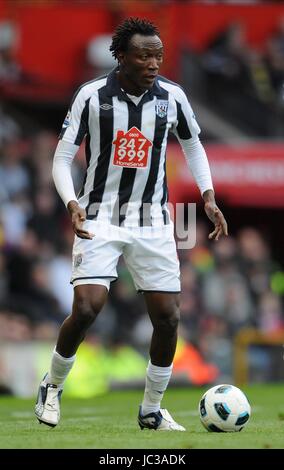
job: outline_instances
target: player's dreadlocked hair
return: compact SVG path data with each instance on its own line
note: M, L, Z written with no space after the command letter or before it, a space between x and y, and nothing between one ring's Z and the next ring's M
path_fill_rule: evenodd
M122 23L117 27L112 38L112 43L110 47L110 50L115 59L118 59L118 55L119 51L127 51L129 41L134 34L139 34L147 36L151 36L155 35L160 36L158 28L152 23L146 19L143 19L131 17L128 18Z

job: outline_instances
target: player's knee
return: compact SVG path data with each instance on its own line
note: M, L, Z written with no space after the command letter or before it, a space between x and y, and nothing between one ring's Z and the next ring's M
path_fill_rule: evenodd
M173 308L170 314L166 320L168 325L169 330L174 333L176 333L178 326L180 318L180 312L179 308L175 307L176 308Z
M83 298L77 298L75 303L74 308L76 319L79 324L83 326L84 325L88 326L92 324L101 310L103 305L97 300L90 299L81 297Z
M180 311L178 306L176 305L172 305L165 308L161 309L155 320L155 326L160 330L158 331L164 332L167 334L175 334L177 330L179 322L180 316Z

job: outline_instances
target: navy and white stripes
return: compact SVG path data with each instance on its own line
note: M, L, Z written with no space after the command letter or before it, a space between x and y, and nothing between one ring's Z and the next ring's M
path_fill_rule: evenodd
M74 97L60 135L62 140L79 146L85 137L86 158L87 168L83 186L78 197L80 205L85 208L89 219L107 221L113 224L123 226L151 226L168 224L170 219L167 204L168 195L166 173L166 148L169 131L174 132L181 142L197 137L200 130L183 90L176 84L159 76L151 90L147 91L137 105L120 88L115 69L108 75L81 86ZM150 142L145 152L146 156L140 168L137 164L132 167L123 163L123 156L120 165L114 162L117 155L115 144L119 130L123 136L133 127L139 130L146 142ZM132 157L133 142L127 142L124 147Z

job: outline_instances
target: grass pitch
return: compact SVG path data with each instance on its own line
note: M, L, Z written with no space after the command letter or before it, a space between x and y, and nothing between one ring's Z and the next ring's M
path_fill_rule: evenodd
M280 385L258 385L243 388L249 399L252 406L252 416L247 426L241 433L208 433L200 423L197 408L200 397L205 390L192 388L184 389L168 389L163 402L163 407L167 408L176 420L187 428L187 432L158 432L146 430L141 431L137 424L137 418L138 406L142 397L143 391L114 391L104 396L85 400L62 398L62 416L60 424L55 428L50 428L44 425L40 425L33 414L34 401L9 397L0 397L0 449L7 449L271 449L284 449L284 402L283 398L284 384Z

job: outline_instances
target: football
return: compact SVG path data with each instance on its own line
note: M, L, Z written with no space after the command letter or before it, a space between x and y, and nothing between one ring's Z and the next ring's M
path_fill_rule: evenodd
M245 394L238 388L229 384L220 384L209 389L201 398L199 405L199 413L201 422L208 431L215 432L234 432L241 431L248 423L251 413L251 408L248 400Z

